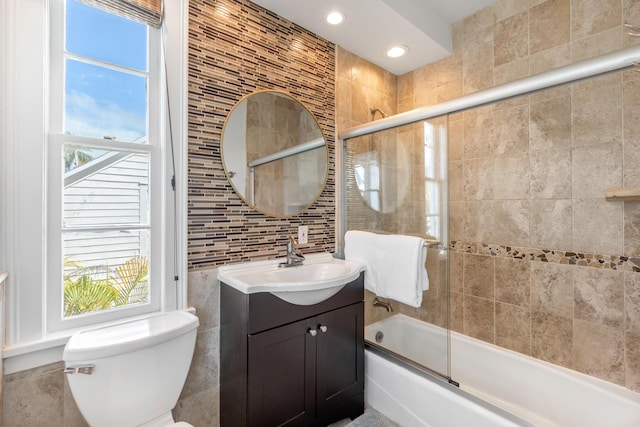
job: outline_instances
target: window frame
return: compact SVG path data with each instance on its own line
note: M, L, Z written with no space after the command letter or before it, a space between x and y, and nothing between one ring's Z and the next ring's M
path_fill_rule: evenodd
M50 25L53 0L7 0L0 3L0 34L3 38L0 48L0 129L0 163L4 165L0 172L0 269L9 272L5 285L6 314L5 319L6 342L3 351L5 374L60 361L64 344L77 328L50 332L46 323L48 308L45 302L47 243L48 212L46 203L49 197L45 190L47 180L47 150L49 126L52 120L50 77ZM164 48L162 54L167 58L161 71L169 77L161 82L163 99L159 102L162 134L173 132L174 160L163 145L163 156L156 166L162 171L161 210L163 237L157 244L164 248L159 263L163 284L160 310L187 309L187 152L188 70L187 61L188 39L188 2L184 0L166 2L163 30ZM172 190L170 182L174 169L171 163L175 163L176 190ZM171 115L166 112L170 103ZM170 99L165 98L168 89Z
M163 290L163 276L159 267L164 245L153 243L163 241L162 194L162 176L163 138L160 119L161 85L160 30L147 26L147 136L146 143L120 141L64 134L65 75L64 70L66 58L78 60L78 55L68 53L65 48L66 20L65 8L67 0L52 0L50 32L51 36L50 55L50 107L51 116L47 146L47 180L46 184L47 204L47 245L46 262L47 282L45 292L47 311L46 323L48 332L52 332L144 314L160 310ZM64 191L62 161L64 143L70 143L99 149L116 150L144 153L149 155L149 180L150 216L148 225L151 243L149 257L149 299L148 303L109 309L65 318L63 314L63 289L62 276L64 232L62 219ZM108 63L86 58L86 62L106 68L111 68Z
M379 161L377 152L374 150L367 152L358 154L354 163L354 169L356 185L362 197L370 207L376 211L381 212L383 208L382 203L382 194L380 182L381 170L381 166ZM357 174L361 170L364 181L361 189ZM372 170L376 171L375 176L375 180L372 179ZM359 155L361 158L357 159Z
M446 188L447 172L447 147L446 143L448 134L448 117L447 121L444 125L441 123L433 123L429 120L423 121L423 148L424 170L424 200L425 204L424 223L425 231L436 239L442 242L446 242L449 237L443 234L446 233L446 227L443 228L443 222L442 218L446 218L448 202L447 203L448 194L443 194L443 188ZM431 197L427 197L430 185L434 192Z

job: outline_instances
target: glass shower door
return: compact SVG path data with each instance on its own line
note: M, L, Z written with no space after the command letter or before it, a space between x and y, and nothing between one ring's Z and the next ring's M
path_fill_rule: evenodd
M346 229L370 231L385 234L398 234L422 237L427 245L427 271L429 278L429 289L423 292L421 307L413 307L390 300L384 300L367 291L365 297L365 323L367 327L365 337L371 344L389 351L443 377L450 378L448 245L447 117L441 117L350 139L345 141L346 185ZM388 312L387 303L393 311Z

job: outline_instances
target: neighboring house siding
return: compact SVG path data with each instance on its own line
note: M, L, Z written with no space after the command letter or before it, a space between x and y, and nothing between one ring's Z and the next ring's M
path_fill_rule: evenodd
M147 154L131 154L105 166L97 172L66 185L64 192L63 218L66 226L85 226L90 227L147 223L148 219L140 216L148 216L148 207L149 163ZM101 265L116 266L135 256L147 255L148 239L146 232L128 231L95 233L68 233L64 241L64 254L86 267ZM65 175L66 180L74 172Z

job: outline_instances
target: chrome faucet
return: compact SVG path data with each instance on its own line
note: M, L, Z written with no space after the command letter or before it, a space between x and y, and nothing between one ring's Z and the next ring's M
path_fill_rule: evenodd
M286 262L280 263L279 267L283 268L297 266L302 264L305 258L300 252L298 248L297 244L293 236L290 234L287 245Z
M390 303L381 300L377 297L375 297L372 304L375 307L382 307L386 309L388 313L389 312L393 312L393 308Z

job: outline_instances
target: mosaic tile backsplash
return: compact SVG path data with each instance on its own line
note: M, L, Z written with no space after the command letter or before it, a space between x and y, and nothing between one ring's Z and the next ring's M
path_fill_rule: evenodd
M309 244L300 247L304 250L312 247L314 252L333 251L335 238L335 149L335 45L284 19L246 0L195 0L190 2L189 51L188 208L188 261L190 269L212 268L228 263L283 256L289 234L296 234L298 225L309 225ZM232 108L244 96L262 88L284 91L305 105L316 118L326 138L329 155L329 171L326 187L317 201L304 213L284 218L269 217L251 209L236 194L226 178L221 160L220 141L224 121Z

